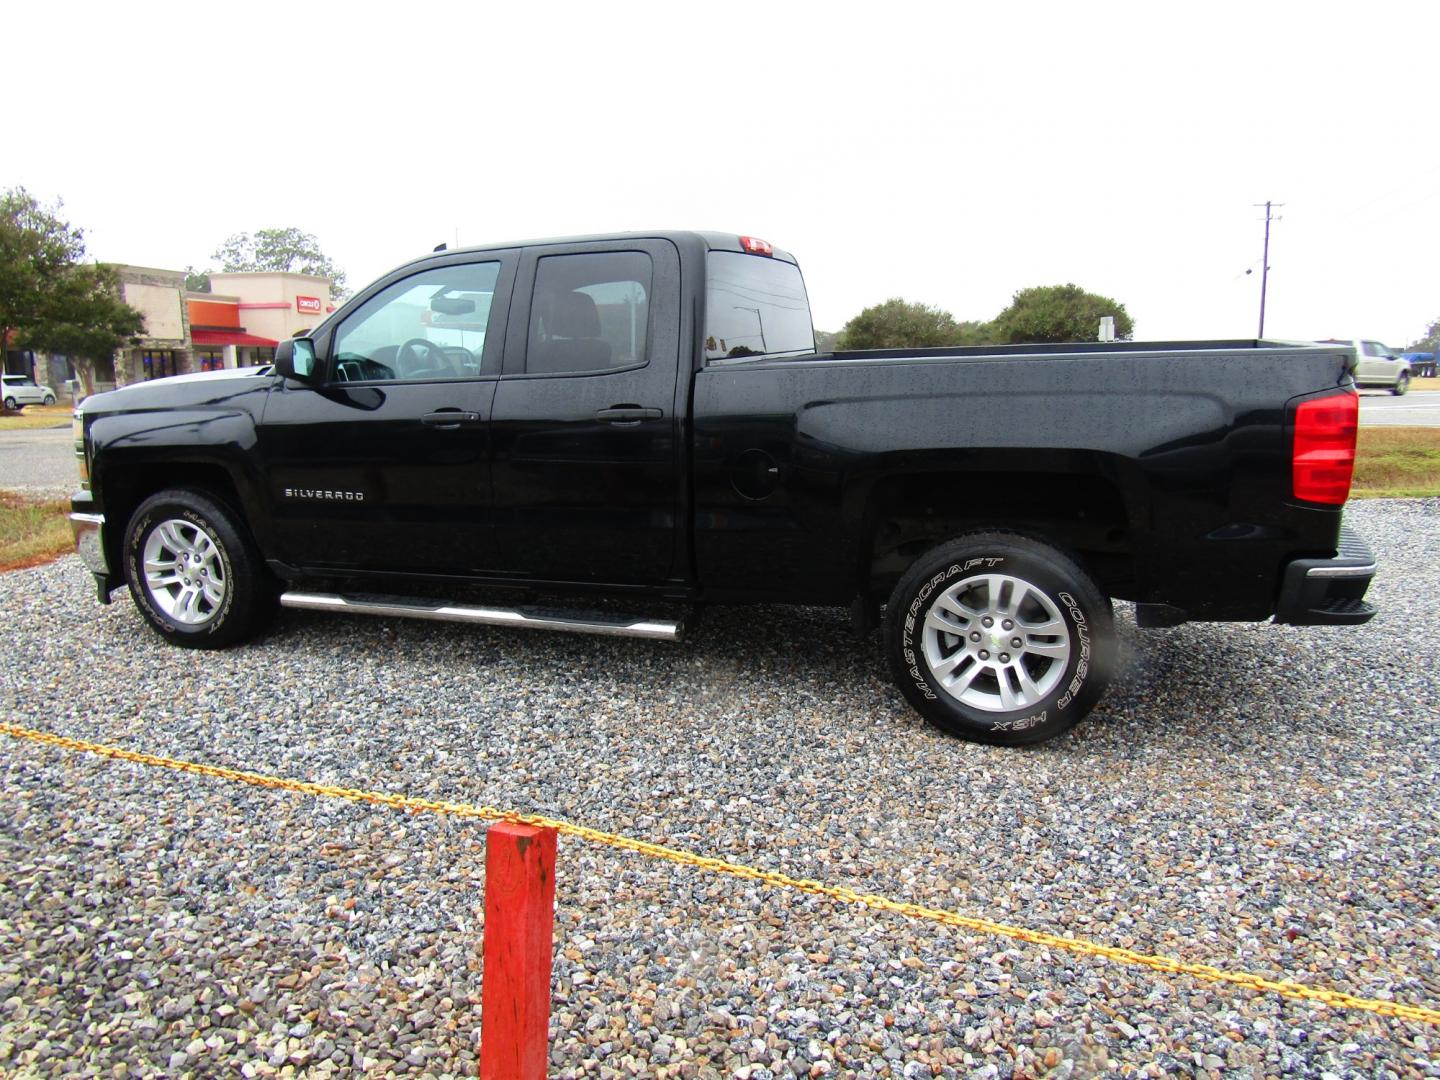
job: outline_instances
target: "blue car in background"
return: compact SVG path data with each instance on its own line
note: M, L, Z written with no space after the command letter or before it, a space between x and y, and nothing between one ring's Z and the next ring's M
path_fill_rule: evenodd
M1413 374L1417 377L1435 377L1437 372L1437 362L1435 353L1427 352L1407 352L1401 355L1401 359L1409 362Z

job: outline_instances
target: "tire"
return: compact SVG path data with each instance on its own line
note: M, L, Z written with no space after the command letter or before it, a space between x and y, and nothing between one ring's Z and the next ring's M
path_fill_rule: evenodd
M18 407L17 400L13 397L8 397L4 399L4 404L5 408L11 411L17 411Z
M53 406L57 399L51 394L45 394L43 401L43 405L48 406Z
M922 555L899 580L888 602L882 637L897 687L923 717L945 732L971 741L1008 746L1036 744L1061 735L1080 721L1100 699L1112 672L1116 648L1110 601L1074 560L1038 540L1012 533L995 531L965 534Z
M134 604L154 630L172 644L193 648L223 648L249 638L269 609L274 587L239 516L208 493L189 489L171 489L152 495L137 508L126 528L123 540L124 571Z
M1394 396L1402 396L1407 392L1410 379L1408 373L1401 373L1398 377L1391 391Z

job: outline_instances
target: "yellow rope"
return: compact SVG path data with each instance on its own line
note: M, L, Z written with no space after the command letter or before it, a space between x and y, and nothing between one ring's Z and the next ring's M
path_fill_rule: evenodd
M0 733L21 739L118 760L181 771L267 788L317 796L326 796L400 809L531 825L599 844L701 869L945 925L1151 969L1332 1006L1440 1025L1440 1009L1366 998L1339 991L1195 963L1009 925L948 910L936 909L704 856L547 817L489 807L319 784L179 760L69 738L1 722Z

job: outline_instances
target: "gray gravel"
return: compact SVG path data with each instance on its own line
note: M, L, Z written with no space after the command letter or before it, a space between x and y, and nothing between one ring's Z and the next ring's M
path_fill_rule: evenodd
M170 650L148 633L127 601L100 609L76 560L0 576L0 716L69 735L293 777L514 807L999 920L1407 1002L1440 1006L1440 830L1437 826L1440 694L1440 500L1357 503L1349 516L1383 556L1378 619L1355 630L1199 625L1139 634L1124 612L1125 671L1100 708L1076 733L1031 752L966 745L925 727L888 684L875 642L853 643L842 613L823 610L714 611L689 643L673 645L289 613L257 644L217 655ZM274 793L0 740L0 1072L28 1075L474 1074L478 1027L484 844L476 825ZM860 910L561 840L551 1075L694 1077L1148 1075L1440 1076L1440 1029L1214 986Z

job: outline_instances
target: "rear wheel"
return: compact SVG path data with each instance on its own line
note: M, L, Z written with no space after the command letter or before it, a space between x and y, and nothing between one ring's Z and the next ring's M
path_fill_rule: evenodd
M884 639L894 678L907 699L927 720L949 733L974 741L1004 745L1024 745L1048 740L1072 728L1098 702L1111 674L1115 649L1110 602L1091 578L1068 556L1036 540L1013 533L987 532L965 535L936 548L916 561L897 583L886 609Z
M141 614L160 635L175 644L195 648L222 648L247 638L266 611L273 587L238 515L209 494L188 488L162 491L144 501L131 518L124 536L124 570L132 597Z
M13 396L4 398L4 404L5 408L11 411L16 411L18 408L17 400Z

